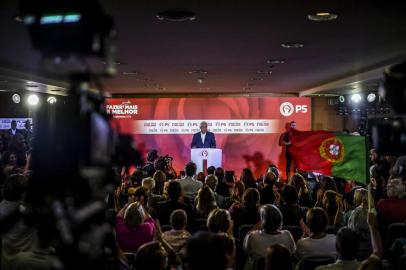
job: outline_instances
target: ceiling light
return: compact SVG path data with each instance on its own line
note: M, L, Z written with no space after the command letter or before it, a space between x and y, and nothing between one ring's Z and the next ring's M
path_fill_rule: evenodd
M56 98L51 96L52 97L48 97L47 100L48 103L53 104L57 102L57 99Z
M265 78L255 77L254 78L250 78L250 81L263 81L264 79Z
M351 101L354 103L358 103L360 102L362 98L360 94L356 93L356 94L351 95Z
M300 43L283 43L282 42L281 47L291 49L303 48L304 46L304 44Z
M260 70L259 71L258 69L257 74L266 75L271 75L272 73L272 71Z
M343 96L339 96L338 100L339 98L339 102L344 103L345 101L345 97Z
M21 99L20 95L16 93L12 95L12 101L17 104L20 103Z
M32 106L36 106L39 102L39 99L37 95L33 94L29 95L27 100L28 104Z
M197 81L199 84L202 84L204 80L204 78L198 78Z
M371 103L375 101L376 99L376 94L372 93L370 93L369 95L368 93L367 100L367 101Z
M140 72L136 71L124 71L123 70L122 75L129 76L136 76L141 74Z
M269 59L271 60L267 60L267 63L272 65L283 64L286 62L284 60L276 59Z
M313 21L329 21L337 19L338 16L339 15L328 12L319 12L314 14L310 14L306 17L310 20Z
M187 72L191 75L206 75L208 72L205 70L194 70Z
M167 10L169 11L164 11L157 14L156 17L158 20L163 21L181 22L188 21L193 21L197 18L196 17L195 13L190 11L174 10Z

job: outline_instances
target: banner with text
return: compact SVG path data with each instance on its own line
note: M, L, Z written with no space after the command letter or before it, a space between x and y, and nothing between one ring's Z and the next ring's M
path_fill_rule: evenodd
M298 130L311 130L311 98L298 98L254 97L250 98L240 97L214 97L212 98L111 98L107 100L106 110L112 117L112 124L119 132L133 135L139 148L144 154L151 149L157 149L160 155L168 154L174 158L173 163L176 170L183 170L183 166L190 160L190 146L193 134L200 131L199 127L201 121L206 121L208 125L208 130L215 133L217 148L223 149L223 166L225 170L233 170L239 174L243 168L250 167L256 176L262 175L269 164L276 164L283 173L285 164L284 153L278 144L280 135L285 131L286 122L296 121Z

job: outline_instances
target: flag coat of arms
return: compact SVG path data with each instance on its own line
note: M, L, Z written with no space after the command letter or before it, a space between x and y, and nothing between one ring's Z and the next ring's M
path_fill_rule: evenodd
M368 149L366 137L332 132L328 131L299 131L292 129L290 133L290 140L291 144L288 150L294 161L296 167L299 171L310 172L316 172L328 176L333 176L355 181L362 184L366 184L369 180L368 157Z

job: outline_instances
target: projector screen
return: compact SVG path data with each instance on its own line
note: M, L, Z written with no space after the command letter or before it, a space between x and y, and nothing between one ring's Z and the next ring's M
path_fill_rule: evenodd
M173 162L174 168L178 171L183 170L185 165L190 159L191 142L193 134L200 131L199 126L200 122L204 120L208 123L208 130L214 132L218 148L222 149L222 167L226 170L233 170L239 175L243 168L250 167L257 177L263 174L269 164L275 164L283 173L285 166L285 158L281 148L278 144L280 135L284 132L286 123L292 121L297 121L297 130L311 130L311 98L282 97L284 98L268 97L211 97L208 98L108 98L106 107L108 114L112 115L112 126L121 133L132 134L140 151L144 154L151 149L157 149L159 155L169 155L174 158Z

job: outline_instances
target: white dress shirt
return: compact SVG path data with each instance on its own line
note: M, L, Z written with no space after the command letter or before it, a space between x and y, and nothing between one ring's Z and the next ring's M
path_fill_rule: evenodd
M202 144L203 143L204 144L205 137L207 133L201 133Z

